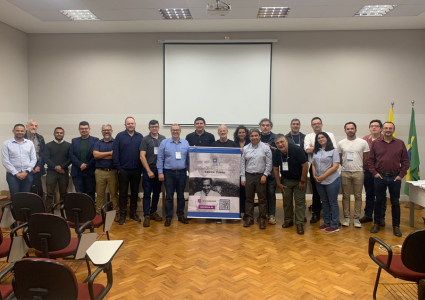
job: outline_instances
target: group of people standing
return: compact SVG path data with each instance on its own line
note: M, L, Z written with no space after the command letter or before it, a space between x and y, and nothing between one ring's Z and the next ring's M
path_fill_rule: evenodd
M151 220L160 221L164 220L157 212L162 183L164 181L166 191L165 208L165 226L170 226L174 208L173 193L177 193L177 218L184 224L189 223L184 214L185 203L184 192L186 184L189 146L240 148L242 153L241 161L240 210L244 220L244 228L254 224L254 197L257 192L259 213L259 229L265 229L267 218L269 224L276 225L276 187L283 193L284 220L283 229L297 225L297 234L304 234L303 224L306 220L306 180L309 172L313 195L311 224L319 222L322 208L324 223L318 228L332 234L340 230L338 196L341 187L343 195L342 203L344 218L342 226L350 226L350 196L352 187L355 199L353 225L360 228L365 223L373 221L372 233L378 232L381 226L385 226L386 190L390 191L393 231L396 236L401 236L399 199L402 179L406 174L409 167L409 160L404 142L393 137L395 126L391 121L382 124L380 120L372 120L369 125L370 134L361 139L356 136L357 126L353 121L343 125L347 138L337 143L333 134L322 130L323 124L320 118L316 117L311 120L312 133L306 135L300 132L300 119L293 119L290 124L290 132L286 135L272 133L273 123L267 118L260 120L259 129L248 130L243 124L235 129L233 141L228 139L228 128L224 125L218 127L219 140L205 130L206 122L202 117L196 118L194 123L195 131L187 135L185 139L180 138L181 130L179 123L170 127L171 137L167 138L159 133L160 126L158 120L151 120L148 125L149 135L145 136L136 131L136 121L128 116L125 120L125 130L117 134L114 140L112 126L108 124L102 126L102 139L91 136L89 123L85 121L79 123L80 137L72 139L71 143L64 141L65 131L61 126L54 129L54 140L46 144L43 137L37 133L38 123L31 119L27 125L17 124L13 128L14 137L3 144L2 155L3 164L7 171L7 180L11 194L29 191L43 195L41 177L47 164L46 185L47 189L46 210L51 212L55 187L59 186L61 201L68 191L69 178L68 169L72 162L71 175L76 191L87 194L95 200L98 214L105 200L106 186L109 190L114 209L118 212L115 219L121 226L126 222L128 194L130 188L130 219L136 222L142 222L136 211L140 179L143 172L143 226L149 227ZM366 191L365 215L360 218L363 184Z

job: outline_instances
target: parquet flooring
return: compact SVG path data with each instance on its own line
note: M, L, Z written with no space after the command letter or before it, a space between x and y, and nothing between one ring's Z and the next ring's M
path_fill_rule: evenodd
M151 227L145 229L141 223L135 223L129 220L122 226L114 224L110 232L111 239L121 239L125 241L123 246L113 261L114 284L106 299L256 299L339 299L372 299L373 286L378 268L369 257L367 251L372 223L363 224L363 228L341 227L341 231L333 234L327 234L317 229L321 223L315 224L306 223L304 236L297 235L295 227L282 229L283 217L282 200L277 200L277 225L268 225L266 230L260 230L257 223L249 228L243 228L242 221L224 220L222 224L216 224L214 220L194 219L190 220L188 225L180 224L175 217L170 227L166 228L162 222L151 221ZM392 233L390 206L387 211L387 226L375 235L390 245L400 245L411 231L425 228L421 216L422 211L415 211L415 228L408 226L409 209L401 204L403 238L396 238ZM401 296L394 298L386 287L380 285L378 289L378 299L406 299ZM381 283L407 283L394 278L383 271L381 277ZM81 283L86 275L85 265L81 265L77 272L77 278ZM102 274L96 282L105 283L107 278ZM310 218L308 210L305 215ZM375 252L382 252L376 248Z

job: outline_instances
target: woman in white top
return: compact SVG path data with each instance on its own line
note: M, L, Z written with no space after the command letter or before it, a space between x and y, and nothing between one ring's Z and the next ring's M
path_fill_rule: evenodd
M324 230L328 233L331 233L339 231L339 216L338 195L340 187L340 178L338 170L340 162L338 150L333 147L333 144L329 136L326 132L321 132L316 135L312 161L312 169L314 178L316 182L316 186L322 202L324 217L324 224L319 227L319 230Z

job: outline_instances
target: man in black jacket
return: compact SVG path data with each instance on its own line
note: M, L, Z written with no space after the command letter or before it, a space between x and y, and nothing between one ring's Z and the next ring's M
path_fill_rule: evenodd
M33 175L33 180L31 186L30 192L38 195L44 199L44 195L42 185L41 178L45 173L44 165L45 165L43 154L45 143L43 136L37 133L38 123L34 120L29 120L26 126L26 133L23 137L33 142L36 152L37 161L35 166L32 171Z
M300 120L295 118L291 121L290 125L291 131L286 135L285 136L288 141L289 144L294 144L300 146L304 151L304 140L306 135L300 132Z

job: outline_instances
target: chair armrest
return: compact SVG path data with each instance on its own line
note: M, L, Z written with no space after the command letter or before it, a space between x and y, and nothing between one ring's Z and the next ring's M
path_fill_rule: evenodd
M88 228L90 228L90 232L94 232L94 224L92 220L88 221L78 229L79 233L80 234L81 234Z
M386 244L378 238L374 237L370 237L369 240L369 246L368 250L369 256L372 260L382 268L387 271L390 267L392 259L393 254L392 250L390 246ZM377 259L373 253L374 247L376 243L378 243L384 247L387 251L388 253L388 257L387 262L388 263L384 264Z
M23 237L25 242L28 247L29 248L33 248L28 238L28 226L26 226L23 231Z
M97 268L93 274L89 277L88 284L89 291L90 297L91 300L100 300L104 298L111 288L113 283L112 263L109 263L105 265ZM95 279L102 271L107 274L107 284L105 288L96 299L94 296L93 287L93 285Z
M12 202L13 201L10 201L6 203L2 206L2 214L3 214L5 209L7 206L11 206Z
M1 279L14 268L14 263L10 263L12 264L8 264L10 265L8 266L0 272L0 279Z
M27 223L28 222L24 223L18 226L13 228L10 233L10 237L12 240L13 236L15 236L16 235L17 237L17 233L16 232L20 229L25 227L29 224Z
M419 282L418 291L418 299L420 300L424 300L425 298L425 279L421 279Z
M111 201L107 201L102 207L101 209L102 215L104 215L106 211L108 211L113 209L113 203ZM108 208L109 206L109 209L107 210L105 210Z
M61 215L64 219L66 219L64 213L64 200L63 200L53 205L53 207L51 213L54 214L54 212L57 206L59 206Z

